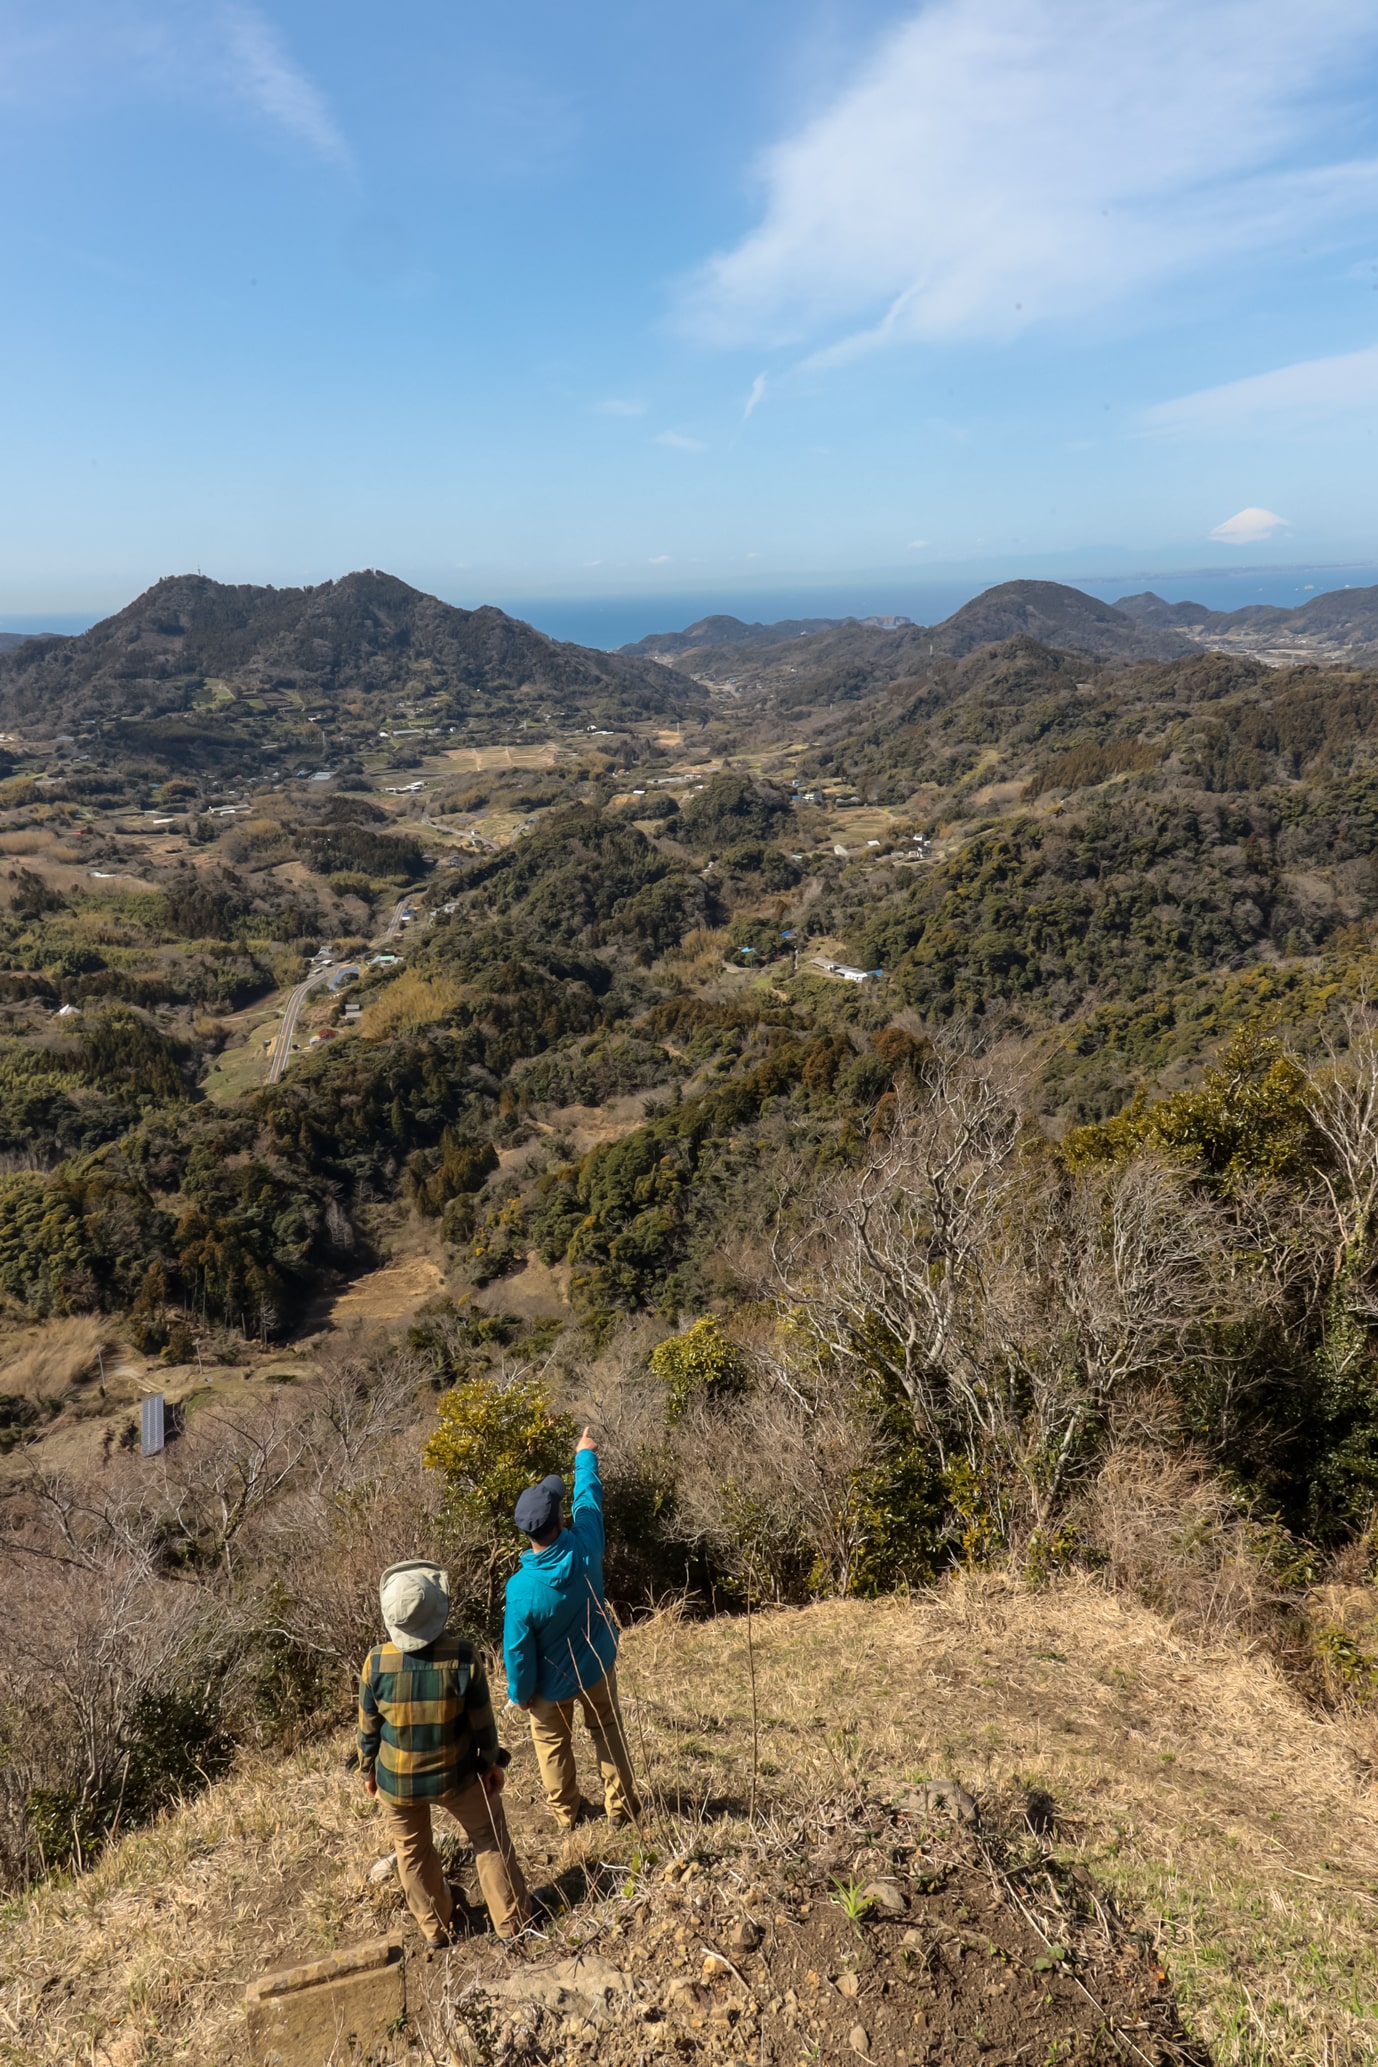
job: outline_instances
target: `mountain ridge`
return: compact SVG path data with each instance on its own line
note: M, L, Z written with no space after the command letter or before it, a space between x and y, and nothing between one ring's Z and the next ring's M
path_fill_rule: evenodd
M490 605L464 611L382 572L365 570L302 589L221 584L201 575L166 576L114 615L75 636L40 635L0 653L0 724L17 727L163 717L197 708L211 684L234 695L336 700L357 693L365 706L403 694L430 699L447 722L482 716L622 719L675 713L703 706L702 688L659 664L559 642Z
M734 618L708 617L678 633L651 634L618 652L694 658L700 671L712 672L731 662L778 663L786 646L794 668L827 667L896 661L915 664L939 653L958 659L978 646L1026 635L1045 645L1084 652L1098 659L1177 658L1192 650L1192 642L1172 624L1135 617L1065 584L1021 580L994 585L934 625L925 626L903 617L825 620L790 619L771 625L747 625Z
M653 633L615 649L621 654L661 658L708 647L735 646L751 644L785 644L797 638L839 630L854 625L872 629L893 630L912 626L914 621L903 615L882 615L783 619L767 624L759 621L747 622L729 614L717 613L704 617L677 633Z
M620 652L672 655L677 663L692 656L694 672L710 676L731 662L768 666L780 662L782 647L789 646L794 670L883 663L898 656L880 644L880 632L908 632L913 657L961 657L981 646L1024 635L1058 651L1082 652L1098 660L1170 660L1213 644L1265 658L1300 659L1310 650L1322 660L1370 659L1378 647L1378 586L1327 591L1296 607L1258 604L1222 612L1190 599L1172 604L1149 589L1107 603L1065 583L1017 580L988 588L932 627L901 619L783 620L777 625L745 625L737 619L706 618L678 633L653 634ZM737 628L727 635L718 628L725 624Z

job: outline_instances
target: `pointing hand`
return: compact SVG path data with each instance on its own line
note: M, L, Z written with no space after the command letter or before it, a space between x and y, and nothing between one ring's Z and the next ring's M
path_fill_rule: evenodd
M597 1454L598 1444L589 1426L585 1426L582 1434L576 1446L576 1452L590 1450Z

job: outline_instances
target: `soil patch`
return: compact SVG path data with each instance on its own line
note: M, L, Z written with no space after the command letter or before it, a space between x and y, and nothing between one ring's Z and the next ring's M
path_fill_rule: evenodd
M692 2060L982 2062L987 2067L1118 2060L1207 2064L1210 2056L1184 2034L1161 1967L1086 1873L1059 1866L1025 1819L1001 1834L953 1829L939 1811L852 1798L808 1824L768 1824L756 1838L718 1850L709 1824L690 1853L637 1874L591 1860L540 1890L568 1918L511 1950L479 1936L432 1963L415 1960L410 1999L419 2031L462 2056L535 2063L588 2059L639 2067ZM455 1878L477 1911L472 1868L459 1864Z

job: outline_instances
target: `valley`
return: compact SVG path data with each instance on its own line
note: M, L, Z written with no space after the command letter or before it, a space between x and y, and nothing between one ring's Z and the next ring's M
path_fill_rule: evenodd
M377 1571L414 1551L445 1558L463 1626L494 1642L493 1579L511 1557L510 1485L558 1468L585 1420L603 1431L610 1595L625 1626L657 1824L646 1845L544 1841L531 1772L514 1768L524 1836L573 1905L530 1958L593 1942L643 1968L649 2016L504 2040L503 2061L629 2057L653 2026L685 2057L795 2061L801 2045L851 2046L850 1975L896 2057L939 2062L985 2004L992 2061L1097 2057L1072 1973L1147 2059L1358 2067L1378 2000L1358 1918L1371 1898L1378 1465L1371 1202L1378 1157L1378 688L1359 595L1212 624L1145 597L1117 610L1054 584L1005 584L940 624L712 621L615 656L555 643L495 611L460 612L373 572L297 591L168 580L93 631L0 653L0 1579L34 1617L0 1680L6 1899L0 2061L90 2056L113 2067L245 2056L240 1997L258 1962L310 1957L397 1918L338 1737L376 1618ZM684 1995L665 1865L712 1867L723 1930L758 1884L792 1921L739 1998ZM951 1945L980 1876L1002 1864L972 1982L916 1995L896 1937L827 1906L884 1852L924 1946ZM991 1855L939 1822L915 1836L896 1802L941 1776L979 1793ZM1025 1874L1064 1906L1066 1976L1019 1920ZM1261 1726L1306 1758L1313 1819L1249 1742ZM901 1660L911 1728L855 1688L880 1655ZM286 1835L264 1775L283 1768L312 1806L310 1833ZM141 1403L164 1397L166 1447L141 1455ZM456 1986L489 1969L480 1939L454 1953ZM163 1949L152 1980L134 1941L147 1928Z

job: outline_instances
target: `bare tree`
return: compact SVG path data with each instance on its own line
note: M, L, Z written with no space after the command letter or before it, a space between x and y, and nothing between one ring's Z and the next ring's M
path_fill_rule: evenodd
M234 1580L237 1539L246 1526L288 1488L309 1450L309 1424L302 1403L285 1400L281 1391L259 1405L222 1412L201 1408L186 1436L164 1453L156 1485L163 1535L185 1546L188 1556L199 1565L219 1564L227 1582Z
M419 1419L418 1396L430 1377L426 1365L416 1353L387 1347L356 1347L327 1362L311 1395L311 1412L306 1425L306 1457L317 1490L347 1490L376 1477L393 1442Z
M1334 1167L1319 1173L1330 1209L1335 1244L1333 1270L1334 1282L1355 1281L1366 1262L1378 1201L1378 1016L1365 995L1344 1016L1344 1045L1329 1041L1325 1044L1326 1065L1309 1077L1306 1100L1311 1119L1330 1149Z
M1104 1430L1110 1409L1193 1347L1205 1320L1224 1311L1223 1227L1212 1202L1194 1190L1182 1168L1142 1155L1127 1163L1102 1166L1070 1178L1035 1168L1009 1197L993 1239L981 1300L970 1309L968 1356L983 1434L1022 1481L1035 1526L1044 1527L1061 1504L1092 1433Z
M811 1226L800 1233L778 1231L772 1252L779 1295L839 1365L862 1376L885 1372L897 1382L943 1460L960 1421L981 1411L962 1352L966 1315L983 1297L983 1281L1007 1196L1017 1177L1018 1108L1009 1083L994 1066L939 1049L915 1091L898 1093L889 1131L875 1138L861 1168L825 1193Z
M964 1456L998 1510L1014 1505L1039 1528L1055 1513L1112 1401L1183 1353L1210 1314L1223 1312L1229 1289L1221 1216L1180 1167L1146 1156L1068 1177L1022 1135L1016 1096L1007 1078L986 1061L940 1053L916 1093L899 1105L889 1133L873 1141L861 1169L832 1189L811 1231L777 1242L778 1297L802 1342L836 1371L900 1389L943 1471ZM802 1399L809 1381L794 1379Z
M879 1459L884 1445L874 1424L842 1395L841 1386L808 1409L782 1391L763 1387L744 1397L696 1404L672 1433L670 1447L676 1492L675 1527L684 1540L705 1543L742 1586L769 1585L779 1599L806 1589L844 1593L850 1590L867 1538L857 1490Z

